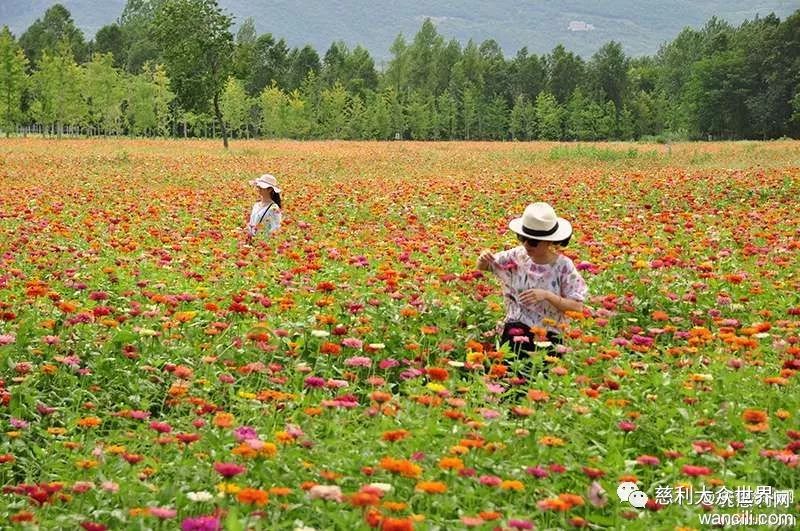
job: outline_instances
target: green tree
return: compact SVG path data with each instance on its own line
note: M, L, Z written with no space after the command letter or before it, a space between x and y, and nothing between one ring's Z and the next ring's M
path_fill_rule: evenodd
M224 122L229 128L231 132L237 133L241 133L247 124L251 104L241 81L231 76L228 79L220 99L220 106Z
M463 92L461 100L462 118L462 122L464 129L464 139L469 140L479 135L478 127L480 98L479 90L470 84Z
M548 92L541 92L537 97L535 105L535 113L539 138L546 140L558 140L562 138L563 109L559 104L554 95Z
M285 85L284 89L291 90L301 87L308 76L309 72L313 72L318 79L321 68L321 63L318 53L309 44L300 49L295 48L291 51L287 58L289 66L286 76Z
M547 90L555 97L557 102L562 104L566 103L576 88L584 84L585 72L585 65L582 59L571 52L567 52L563 45L557 45L546 58L546 62L548 74L548 79Z
M103 27L96 33L94 41L91 46L93 54L97 53L102 54L111 53L113 56L113 67L120 68L127 64L127 49L123 32L119 25L115 23Z
M134 135L149 134L167 134L169 130L169 106L175 96L170 87L170 81L163 66L147 62L143 67L142 73L135 76L131 76L128 81L127 118ZM186 128L190 126L194 130L201 120L200 115L188 111L180 115L184 125L184 136L187 132Z
M152 27L155 21L156 14L166 0L128 0L119 19L120 28L122 32L125 49L125 70L130 73L135 74L142 72L144 65L149 62L155 63L160 53L159 47L152 37Z
M65 40L58 45L55 52L44 51L38 66L39 68L31 77L35 99L31 108L33 116L41 123L52 126L60 138L66 125L77 125L83 122L87 111L87 106L82 94L83 80L82 71L75 62L69 43Z
M326 138L341 138L347 125L347 111L349 95L340 82L336 82L332 87L324 89L321 94L320 119L321 133Z
M68 43L70 51L79 62L83 62L88 54L88 49L81 31L76 27L69 11L62 4L53 4L45 13L43 18L37 20L21 35L19 43L32 66L37 65L45 50L52 52L63 42Z
M288 96L288 104L285 123L288 134L293 138L305 139L309 137L311 131L312 117L311 112L307 103L299 90L294 90Z
M366 110L366 124L364 137L372 139L385 140L392 138L393 134L391 111L386 92L380 93L371 93L367 101Z
M621 111L627 88L628 60L625 56L620 43L612 41L602 46L593 56L587 67L589 77L596 95L596 99L603 101L612 101L618 114Z
M533 102L540 92L545 89L547 82L547 73L545 61L541 59L535 54L529 55L526 47L519 50L509 66L509 76L510 90L515 102L517 97L521 95L525 96L525 101Z
M507 137L509 109L504 97L498 94L492 99L486 107L485 134L489 139L496 140L501 140Z
M254 18L248 17L244 21L237 32L235 40L235 46L232 71L235 77L239 79L246 80L254 65L256 53L257 36Z
M92 56L92 61L84 65L85 75L85 94L88 105L88 114L90 121L106 134L112 131L118 134L121 127L121 119L123 115L122 107L125 96L125 89L122 78L114 65L114 59L111 53L102 54L97 53Z
M393 56L389 62L384 78L387 86L391 87L398 93L406 90L408 86L410 56L408 50L408 46L402 34L399 34L395 39L390 48L390 52Z
M433 120L434 116L428 101L420 92L412 91L409 96L405 109L409 133L412 139L417 140L426 140L430 138L431 132L434 125Z
M274 82L271 86L264 88L259 97L259 104L261 111L261 135L272 138L283 136L293 129L289 123L289 98Z
M437 74L438 60L444 50L444 39L438 33L434 24L430 19L426 18L407 51L408 82L407 89L418 92L420 97L425 98L429 95L437 95L439 77Z
M452 140L458 137L458 118L459 114L458 103L456 99L448 89L443 92L438 96L436 104L437 108L437 115L438 121L437 128L441 137Z
M228 148L228 136L219 103L221 94L232 66L233 52L233 37L230 32L231 18L220 9L215 0L166 0L157 11L153 27L153 34L162 51L164 62L179 103L184 109L204 112L212 104L215 117L221 128L224 147Z
M270 34L265 34L258 37L255 43L252 62L247 73L243 73L246 84L246 88L249 94L260 94L263 89L270 86L274 82L283 87L287 85L289 66L289 49L284 39L277 40Z
M27 84L27 77L26 73L27 59L8 28L5 25L0 33L0 125L5 131L8 137L13 127L18 123L22 117L21 103L23 92Z
M520 140L530 140L536 138L536 124L535 109L532 102L524 95L520 94L515 99L514 105L511 110L509 118L509 130L513 139Z

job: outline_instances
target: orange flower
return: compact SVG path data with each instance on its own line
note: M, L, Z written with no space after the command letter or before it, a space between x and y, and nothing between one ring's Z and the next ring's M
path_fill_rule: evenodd
M287 487L271 487L268 492L270 495L277 496L286 496L292 494L292 489Z
M438 464L439 468L446 470L460 470L464 468L464 463L460 458L454 457L443 457Z
M408 504L401 502L386 501L382 503L382 507L390 511L395 512L400 512L404 510L408 507Z
M398 473L405 477L416 478L421 474L422 470L420 466L407 460L399 460L389 457L385 457L381 459L380 464L381 468L391 472Z
M348 502L355 507L361 507L374 506L379 504L380 498L375 493L369 492L360 491L349 496Z
M521 481L515 480L504 480L500 485L501 489L505 490L524 491L524 485Z
M268 500L268 493L260 489L248 488L243 488L236 495L237 499L240 503L251 504L262 506L266 504Z
M413 531L413 521L410 519L399 519L387 517L382 519L381 524L381 531Z
M502 518L502 514L498 512L492 511L484 511L479 513L479 517L483 520L488 521L493 521Z
M225 412L217 412L214 417L213 424L217 427L224 428L228 428L232 426L235 420L233 415L229 413Z
M410 436L410 432L401 428L400 430L389 431L382 433L382 440L390 442L395 442L406 438Z
M535 402L545 402L549 400L549 394L545 391L533 389L530 389L527 395L529 399Z
M436 367L433 367L426 369L426 373L431 380L438 381L445 381L449 378L449 373L447 369Z
M423 492L427 494L439 494L447 492L447 487L444 483L435 481L422 481L416 484L415 490L419 492Z
M92 416L88 416L90 417L85 417L78 420L77 423L78 427L90 428L99 426L102 422L100 418Z

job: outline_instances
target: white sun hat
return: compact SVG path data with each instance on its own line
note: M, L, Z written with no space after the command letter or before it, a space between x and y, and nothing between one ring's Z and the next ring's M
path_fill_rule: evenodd
M278 185L277 180L273 175L269 174L264 174L256 179L249 181L249 184L261 188L272 188L275 192L280 194L281 190Z
M552 206L544 202L537 202L528 205L523 213L522 217L516 218L510 221L509 228L518 235L528 238L545 241L563 241L570 237L572 233L572 227L569 221L557 216Z

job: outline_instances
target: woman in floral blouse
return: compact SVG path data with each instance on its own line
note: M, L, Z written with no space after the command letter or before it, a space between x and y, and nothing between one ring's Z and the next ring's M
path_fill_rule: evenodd
M510 343L515 352L533 352L538 347L546 347L551 354L556 352L552 345L562 343L560 334L567 321L566 311L583 312L583 302L587 295L587 286L571 259L558 252L559 247L567 246L572 234L572 227L568 221L558 216L548 203L539 202L528 205L521 217L512 220L508 226L516 235L520 245L511 249L497 253L486 250L479 256L477 266L480 270L493 272L501 280L506 313L502 334L501 343Z

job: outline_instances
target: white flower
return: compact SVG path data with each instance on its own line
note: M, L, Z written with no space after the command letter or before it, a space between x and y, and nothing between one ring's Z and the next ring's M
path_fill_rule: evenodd
M327 337L331 334L327 331L323 330L311 330L311 335L315 337L321 338L323 337Z
M206 491L199 491L197 492L187 492L187 496L191 501L198 502L207 502L213 500L213 495Z
M393 487L391 484L383 483L372 483L367 486L381 491L384 493L387 493L393 489Z

